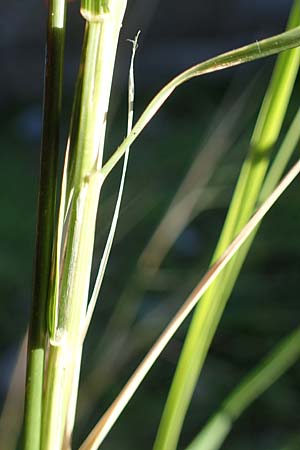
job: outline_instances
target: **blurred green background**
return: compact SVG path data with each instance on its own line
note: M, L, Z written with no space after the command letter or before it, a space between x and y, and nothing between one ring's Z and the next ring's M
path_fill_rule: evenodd
M159 113L132 148L125 192L116 239L91 330L85 347L75 442L75 448L113 399L156 337L206 270L220 231L241 164L245 156L258 109L271 72L274 58L192 81L180 88ZM1 210L0 233L0 399L3 404L20 343L26 331L30 304L39 162L45 26L46 10L44 2L13 0L2 7L0 23L0 44L2 56L0 106L0 200ZM267 216L250 253L215 338L185 424L181 448L192 438L240 379L286 334L299 324L298 296L300 241L299 183L297 180ZM207 57L283 30L291 1L193 1L186 5L179 1L130 1L122 32L111 104L106 152L107 157L124 137L126 124L126 87L131 45L125 39L133 37L138 29L142 30L136 64L136 117L140 114L147 103L161 86L181 70ZM255 403L238 421L224 446L224 450L279 449L298 433L300 414L299 363ZM151 449L156 430L188 324L187 321L165 351L103 445L104 450ZM140 255L165 213L190 166L198 154L202 154L201 170L210 166L211 174L202 189L191 219L153 277L151 261L135 268ZM62 143L62 152L66 137L74 83L78 66L83 24L78 11L78 2L72 2L69 7ZM101 196L94 264L96 270L107 234L120 172L118 167L108 181ZM128 300L136 298L140 301L129 330L126 325L127 306L109 339L103 339L114 307L121 296ZM288 127L299 102L299 90L296 90L289 108L284 130Z

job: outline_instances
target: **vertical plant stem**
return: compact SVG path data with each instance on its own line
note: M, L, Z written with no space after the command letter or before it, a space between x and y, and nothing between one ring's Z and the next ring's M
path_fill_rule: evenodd
M99 267L94 288L93 289L87 312L83 333L83 340L84 340L91 321L96 304L100 291L111 250L115 234L118 221L121 204L124 188L129 156L129 146L124 156L123 166L117 199L112 219L110 228L105 246ZM138 45L137 43L140 32L138 32L134 40L130 40L133 46L130 66L129 70L128 89L128 107L127 130L127 135L130 134L133 125L134 105L134 93L135 89L134 82L134 61L136 52Z
M278 57L272 78L263 103L251 141L250 152L243 165L219 242L212 261L216 260L240 230L250 217L255 207L269 163L271 151L278 137L298 70L299 64L299 49L295 49ZM154 450L175 450L177 445L185 416L200 373L204 363L207 353L239 271L235 270L235 264L239 264L240 256L236 254L222 275L211 287L197 307L184 344L164 410L154 446ZM296 0L288 24L288 29L298 25L300 20L300 2Z
M61 262L58 299L51 298L50 312L53 317L54 326L51 330L49 348L49 363L47 372L42 435L42 450L57 450L61 449L70 404L74 409L74 391L72 387L79 373L78 352L81 352L81 331L85 319L94 242L94 235L99 195L103 180L99 172L101 166L107 114L118 37L126 5L126 0L105 2L106 9L99 17L89 16L83 11L84 18L89 18L86 27L80 74L76 104L78 111L74 111L74 118L70 135L70 157L67 172L67 201L62 200L63 204L71 204L69 215L62 245L64 252L59 258Z
M24 450L40 450L40 440L42 408L42 395L45 352L46 318L46 307L48 292L55 217L55 212L57 165L59 145L59 131L61 108L63 69L65 30L65 0L49 0L45 79L43 125L40 178L38 209L35 269L32 310L29 334L26 391L24 430Z

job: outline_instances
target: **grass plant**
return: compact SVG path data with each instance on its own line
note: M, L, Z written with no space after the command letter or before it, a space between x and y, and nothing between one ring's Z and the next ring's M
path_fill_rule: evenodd
M249 218L259 198L260 192L269 163L271 151L278 137L296 78L299 66L299 48L289 53L284 53L278 57L277 63L260 111L251 141L249 154L243 165L220 238L212 260L214 262L222 253ZM172 450L176 448L184 418L199 375L202 368L211 342L239 272L248 250L242 249L242 255L235 257L221 279L217 281L197 309L188 333L176 371L164 412L154 448L156 450ZM299 24L300 16L300 4L295 1L287 28L293 27ZM192 358L193 354L198 354L198 358Z
M134 60L139 32L134 40L128 82L128 117L126 138L106 161L103 156L113 74L120 31L128 0L82 0L80 10L85 23L85 29L62 174L58 165L59 158L65 37L67 6L65 0L49 0L43 124L33 299L29 332L23 441L23 450L70 450L74 447L73 438L83 347L105 274L116 231L124 187L130 148L146 126L177 88L191 79L267 57L279 54L253 133L248 154L242 167L220 238L209 268L156 341L119 394L80 446L80 450L97 450L160 355L194 307L195 311L182 351L161 420L153 450L173 450L177 448L185 417L196 385L221 317L262 219L300 173L299 159L287 170L300 139L300 108L296 113L274 159L271 153L277 145L296 80L300 59L300 3L295 0L287 27L287 31L211 58L192 67L177 76L160 90L134 124L133 119L134 89ZM224 127L238 134L236 123L249 95L247 90L233 107L228 108L228 116L221 120L211 140L198 156L186 176L158 230L137 263L133 296L141 289L141 274L151 260L152 278L179 235L200 208L201 193L228 144L218 147L218 133L223 134ZM298 327L237 387L186 450L217 450L222 444L236 419L250 404L282 375L299 357L299 331ZM100 197L103 184L121 159L123 164L116 203L94 287L90 289L97 214L102 212ZM135 297L128 308L122 298L101 344L110 345L109 334L118 328L118 313L125 309L124 336L129 331L137 309ZM168 239L161 248L156 241L176 219L178 211L181 216ZM210 165L202 167L207 160Z

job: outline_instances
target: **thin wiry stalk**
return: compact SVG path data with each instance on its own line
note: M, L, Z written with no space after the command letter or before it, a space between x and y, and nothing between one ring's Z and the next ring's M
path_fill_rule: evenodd
M122 412L149 371L172 337L206 291L226 266L230 260L251 234L265 215L300 172L300 161L299 159L274 191L261 206L216 262L212 266L205 275L158 339L115 400L93 429L81 446L79 450L97 450Z
M46 57L44 97L44 107L39 194L37 228L34 284L28 344L28 352L24 431L24 450L39 450L40 446L42 407L44 361L45 357L46 313L46 307L48 296L50 269L55 220L57 169L62 92L65 28L66 0L50 0L48 12L48 27Z

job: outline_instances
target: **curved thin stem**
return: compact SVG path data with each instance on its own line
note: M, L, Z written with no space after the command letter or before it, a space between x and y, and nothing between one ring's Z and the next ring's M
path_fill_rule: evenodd
M291 30L271 37L222 54L192 67L176 77L165 86L154 98L149 104L133 128L131 132L103 167L101 171L104 177L108 175L126 151L126 148L131 145L175 89L192 78L232 67L279 53L286 50L296 47L300 45L300 26Z

